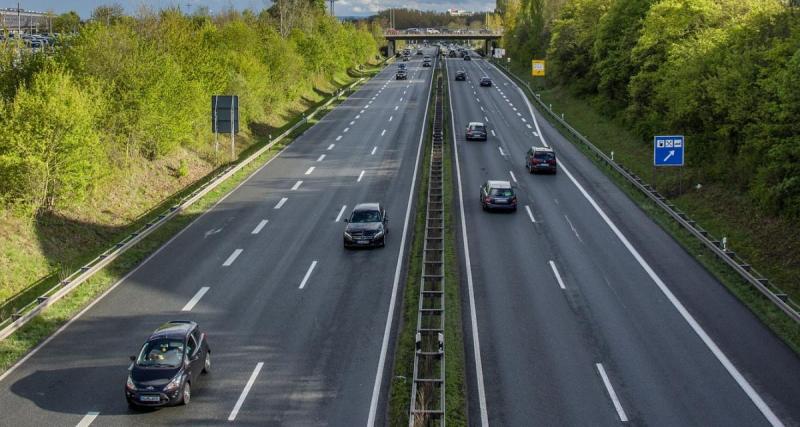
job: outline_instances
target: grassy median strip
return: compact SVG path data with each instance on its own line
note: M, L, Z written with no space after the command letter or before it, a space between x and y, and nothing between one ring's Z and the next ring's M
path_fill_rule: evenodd
M424 139L421 177L417 197L415 218L404 293L401 321L399 326L388 406L388 422L390 426L408 427L411 393L419 296L423 257L431 149L431 134L433 118L434 97L432 95ZM454 191L452 173L452 137L448 131L449 127L444 125L445 140L443 155L443 178L445 221L444 250L445 262L445 374L446 423L450 425L463 425L467 424L464 353L461 318L460 282L457 258L454 213ZM445 124L449 123L448 102L443 102ZM447 100L447 82L444 77L444 95ZM441 71L434 73L434 81Z
M739 275L651 200L609 166L555 120L546 112L542 112L543 116L590 159L595 165L621 189L652 219L673 237L690 254L696 259L773 331L796 352L800 354L800 326ZM542 92L542 100L547 103L553 102L554 111L561 110L562 104L567 104L567 109L573 119L567 121L599 148L610 151L604 144L605 138L591 138L597 134L607 134L608 138L612 139L606 128L614 128L613 124L604 122L597 125L596 121L603 119L580 101L569 96L561 90L556 90L561 96L548 98L546 92ZM679 206L681 210L697 221L701 225L713 233L715 227L708 227L708 223L724 222L723 218L713 221L706 216L697 218L694 214L695 209L685 209ZM540 109L538 103L531 99L531 104Z
M93 276L68 295L47 309L0 343L0 374L6 370L104 292L194 220L208 210L223 197L279 152L307 129L319 121L344 99L339 99L318 113L315 117L296 129L293 133L260 156L171 220L166 223ZM251 153L270 141L263 139L243 153L239 158L244 159ZM178 200L180 196L174 196L163 206L168 206Z

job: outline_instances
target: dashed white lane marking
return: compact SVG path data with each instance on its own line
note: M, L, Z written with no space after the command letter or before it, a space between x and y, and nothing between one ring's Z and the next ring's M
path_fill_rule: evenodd
M400 102L402 102L404 98L402 96L399 101Z
M481 105L480 108L482 112L485 111L483 107Z
M513 181L516 183L518 182L516 176L515 178L515 173L514 175L513 171L509 171L509 173Z
M319 158L318 157L317 162L320 162L324 160L326 156L326 154L321 154Z
M353 124L354 126L355 121L352 121L348 124L352 126Z
M596 366L599 373L607 390L617 412L621 422L627 422L628 420L627 416L613 388L602 364L600 363L596 363Z
M524 117L520 119L524 122L528 122L527 121Z
M366 109L370 108L369 107L369 105L367 105L363 108Z
M364 114L364 110L362 110L364 109L360 110L360 114Z
M393 116L390 116L388 120L390 123L393 119Z
M532 223L536 223L535 218L531 210L529 205L526 205L525 208L530 219Z
M565 287L564 283L554 262L554 261L550 260L549 263L553 272L554 275L561 289L565 289Z
M298 289L304 289L305 286L310 277L318 262L317 260L314 260L311 264L300 284Z
M396 112L398 110L399 106L395 106L394 109Z
M564 216L569 225L573 232L581 243L583 243L582 239L571 221L570 220L566 214Z
M491 132L493 136L496 136L495 132L492 128Z
M291 189L291 191L295 191L296 190L301 186L303 182L302 180L298 180L293 186Z
M505 154L502 148L502 147L499 146L497 147L501 155L501 156L505 156Z
M314 172L315 167L313 165L312 167L308 167L310 168L305 172L305 175L309 175Z
M284 197L275 205L274 209L281 209L281 207L288 201L288 197Z
M526 124L526 126L529 130L530 129L533 127L529 124Z
M257 226L252 230L251 234L257 234L268 224L268 220L266 219L262 220L261 220Z
M360 114L356 116L355 119L359 119L360 118Z
M520 112L517 112L517 114L520 118L522 116Z
M485 122L488 123L489 121L488 117L486 116L484 116Z
M383 129L381 133L381 136L384 136L386 132L386 129Z
M404 96L407 92L405 89L403 92L403 94Z
M342 138L342 137L340 134L338 137L337 135L336 141L340 141Z
M100 413L95 411L91 411L86 414L76 426L77 427L86 427L90 426L95 419L99 414Z
M238 257L243 251L243 249L235 249L231 255L227 258L223 264L224 267L230 266Z
M182 311L191 311L194 307L207 292L211 288L207 287L201 287L199 291L193 296L181 310Z
M475 99L477 100L475 101L480 102L480 99L478 98Z
M233 409L228 417L228 421L234 421L256 379L258 376L264 364L263 362L259 362L256 366L237 401Z
M512 107L513 112L514 111L516 111L518 110L514 107Z
M328 150L330 151L331 150L335 147L335 144L330 144L327 149Z
M349 131L350 129L351 128L347 127L342 131L345 133Z
M539 136L538 132L534 131L532 132L533 136L539 137L537 136ZM546 143L545 146L547 146Z
M336 217L335 222L339 222L347 206L348 205L343 205Z
M362 179L365 173L365 172L366 171L362 170L359 175L357 179L357 182L360 182Z
M371 155L374 155L376 153L377 147L376 145L371 152Z

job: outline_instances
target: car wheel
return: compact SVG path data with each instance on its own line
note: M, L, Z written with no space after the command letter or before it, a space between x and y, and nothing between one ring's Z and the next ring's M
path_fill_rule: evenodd
M181 404L183 405L187 405L190 403L191 397L191 387L189 382L187 381L184 385L182 393L182 397Z
M207 352L204 360L204 364L203 368L202 373L207 374L211 371L212 364L211 361L211 352Z

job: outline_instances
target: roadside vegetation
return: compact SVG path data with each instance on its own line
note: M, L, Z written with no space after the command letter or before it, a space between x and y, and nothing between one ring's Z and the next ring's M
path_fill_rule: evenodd
M654 185L680 208L718 238L728 237L728 245L797 301L800 295L800 196L800 102L800 13L797 2L762 0L498 0L506 31L505 46L518 76L530 75L530 59L547 59L547 79L529 79L543 99L599 147L648 181L652 175L652 141L655 134L684 134L687 141L687 165L683 171L659 169Z
M212 16L202 9L189 17L176 8L157 11L143 8L134 16L124 16L120 7L98 7L92 21L78 25L76 34L65 37L54 51L32 52L8 43L0 44L0 304L37 281L57 280L135 228L154 208L253 147L263 143L301 113L353 79L361 67L377 60L377 43L366 23L343 24L328 16L321 1L278 2L271 8L260 12L228 10ZM210 107L212 94L239 94L241 131L232 157L230 138L220 135L218 151L211 130ZM64 14L57 23L67 29L77 28L72 14Z

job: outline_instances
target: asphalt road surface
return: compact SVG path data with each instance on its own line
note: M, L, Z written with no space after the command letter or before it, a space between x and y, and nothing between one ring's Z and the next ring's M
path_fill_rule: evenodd
M750 426L800 423L800 360L698 263L654 223L573 146L537 114L537 119L517 87L499 71L483 60L447 59L463 208L461 240L466 289L465 315L471 424L506 426L553 425L597 426L621 424L679 426ZM479 186L488 179L507 180L516 185L519 207L516 213L484 213L479 204ZM525 153L530 147L546 144L556 148L560 169L556 175L529 175L525 167ZM489 131L488 141L465 141L464 130L470 121L485 122ZM478 80L486 74L493 79L493 87L479 87ZM466 70L467 82L454 81L455 70Z
M366 425L371 414L382 425L388 381L383 378L391 364L391 333L397 322L390 312L404 268L405 228L419 159L422 125L430 89L432 70L421 66L421 55L409 62L409 80L395 81L393 64L376 76L203 216L198 219L28 359L0 379L0 424L18 426L81 425L217 425L230 422L251 425ZM123 392L130 355L137 353L144 340L159 324L172 319L195 319L208 334L214 361L212 373L194 385L191 405L137 412L128 409ZM342 248L343 219L358 202L383 202L390 220L387 246L381 249L348 251Z

